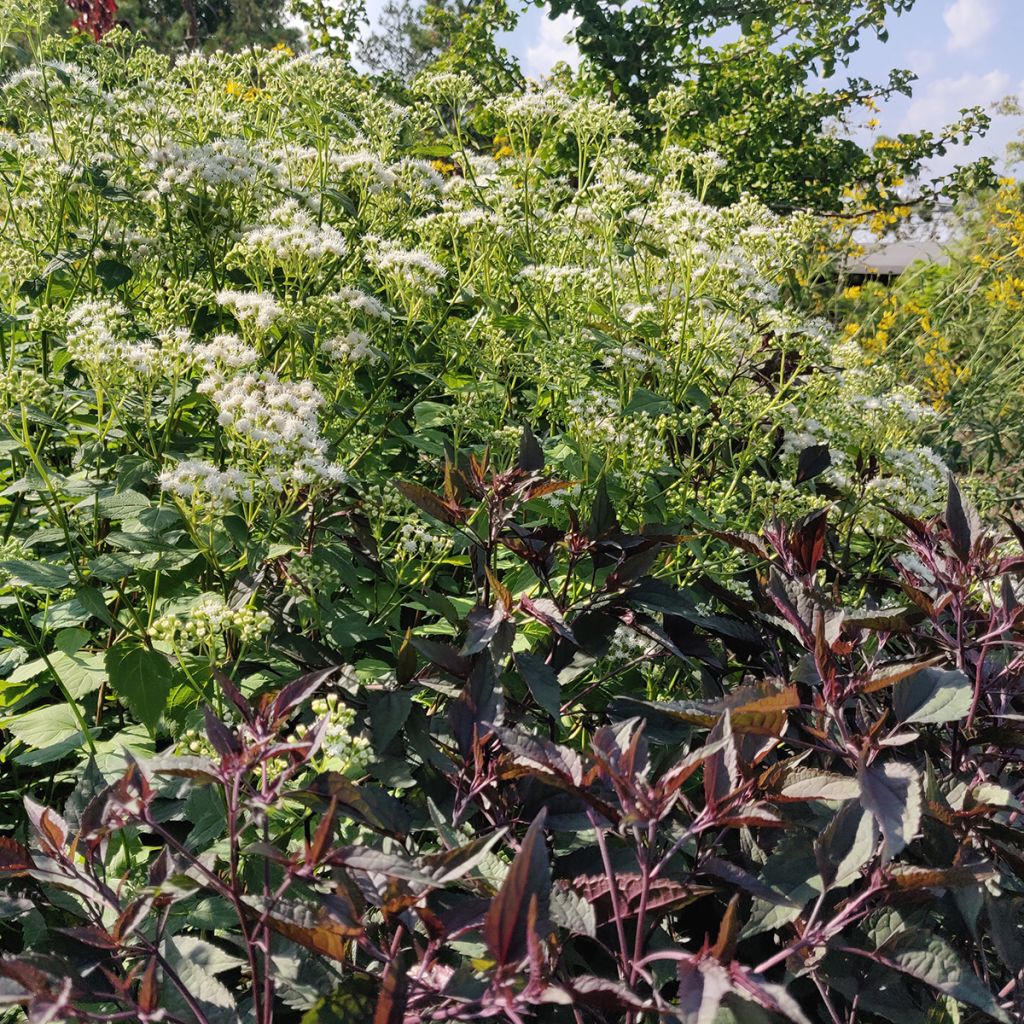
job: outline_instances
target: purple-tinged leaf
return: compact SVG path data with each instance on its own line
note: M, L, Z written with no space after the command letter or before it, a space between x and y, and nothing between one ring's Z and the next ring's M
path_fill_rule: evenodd
M491 607L476 604L467 617L467 631L461 652L463 656L471 656L484 650L496 636L502 624L507 618L506 609L499 600Z
M529 426L525 425L522 432L517 463L519 469L528 473L535 473L544 470L545 458L543 450Z
M520 606L524 612L544 624L559 636L574 644L578 643L576 636L570 626L566 623L562 614L555 602L547 598L541 598L534 600L525 595L520 598Z
M543 831L546 809L540 812L531 825L498 893L495 897L484 921L483 931L485 943L497 963L503 967L515 967L522 963L528 953L528 939L527 933L532 912L539 930L546 932L549 927L549 905L551 885L550 869Z
M832 458L827 444L811 446L802 450L798 458L798 466L795 481L797 485L811 480L819 475L832 465Z
M456 501L443 499L419 484L396 480L395 485L401 494L418 507L432 517L448 525L456 525L465 521L466 513Z
M479 655L475 658L473 668L466 683L457 700L450 707L449 718L460 752L464 758L469 758L476 743L489 733L493 725L501 724L504 714L504 696L492 661L487 655Z
M951 473L948 479L948 495L945 516L945 520L954 552L963 564L968 562L975 543L982 531L980 518L971 504L964 499Z
M861 787L861 800L876 820L883 837L882 855L884 864L901 852L914 837L920 825L922 808L922 791L920 775L911 765L894 762L858 766L858 777Z
M337 670L335 666L302 675L285 686L276 694L269 709L268 717L271 723L280 723L300 704L313 695Z
M384 971L380 991L373 1018L372 1024L402 1024L406 1019L406 1008L408 1001L408 975L400 958L395 958L388 963Z
M242 748L237 738L232 730L218 718L208 705L204 710L204 719L207 736L215 751L222 757L230 755L237 755L241 753Z
M513 655L515 666L537 704L557 722L561 717L561 700L560 687L556 673L540 656L529 652L520 652Z

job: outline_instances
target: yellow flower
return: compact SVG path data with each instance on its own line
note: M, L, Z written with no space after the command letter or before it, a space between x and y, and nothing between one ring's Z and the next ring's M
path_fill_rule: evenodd
M228 95L235 96L242 96L245 90L241 84L234 79L228 81L225 87L225 91Z
M294 51L285 43L283 41L279 41L272 49L274 51L283 53L288 57L294 57Z

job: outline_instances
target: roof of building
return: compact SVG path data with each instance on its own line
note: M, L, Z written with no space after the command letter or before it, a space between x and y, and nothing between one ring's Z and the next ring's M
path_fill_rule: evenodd
M902 273L914 262L922 260L943 264L948 261L948 256L942 244L934 239L907 239L867 247L861 256L850 260L846 266L846 272L851 275L878 276L896 276Z

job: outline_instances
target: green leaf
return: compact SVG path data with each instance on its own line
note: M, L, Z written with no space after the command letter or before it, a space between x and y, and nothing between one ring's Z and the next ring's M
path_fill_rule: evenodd
M124 702L135 717L149 728L150 732L155 732L173 684L173 673L166 656L152 649L129 643L123 643L108 649L105 660L111 687Z
M372 1018L376 1003L375 990L360 990L360 980L352 977L343 988L339 989L332 994L319 1000L301 1017L301 1024L364 1024Z
M963 670L956 669L943 671L935 668L928 668L898 682L893 691L893 709L900 720L909 723L933 724L959 720L969 713L973 696L973 686Z
M68 655L74 655L91 639L91 633L87 630L75 627L70 627L61 630L55 638L54 645L56 649Z
M92 587L81 587L76 592L76 598L89 615L98 619L106 625L118 629L118 623L110 612L100 591Z
M133 275L132 268L118 261L110 259L102 259L96 266L96 274L107 289L112 289L126 283Z
M0 561L0 572L7 575L9 584L14 587L24 587L45 592L60 591L69 585L71 578L70 570L63 566L23 560Z
M105 677L104 658L102 654L68 654L62 651L56 651L49 656L50 664L72 697L78 699L98 690Z
M57 744L63 745L74 741L73 749L79 745L83 738L79 722L71 707L65 703L61 703L35 709L4 721L3 726L17 739L28 746L38 749L47 748Z
M1003 1024L1010 1024L1010 1018L1000 1007L993 992L971 971L964 965L955 951L946 941L934 933L914 930L900 933L882 947L878 951L893 967L923 982L932 988L963 1003L976 1007Z
M210 944L186 935L165 938L163 954L188 991L209 1024L236 1024L240 1021L235 998L230 990L215 976L219 971L228 969L237 960ZM183 1020L196 1021L196 1016L188 1008L178 987L165 978L162 988L163 1007L170 1010Z

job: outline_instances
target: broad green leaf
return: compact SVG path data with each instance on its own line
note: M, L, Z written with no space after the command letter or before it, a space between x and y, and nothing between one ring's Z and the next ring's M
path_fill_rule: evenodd
M231 966L227 954L205 942L186 935L178 935L164 939L163 954L201 1011L208 1024L240 1024L235 996L215 975ZM197 1021L196 1016L189 1009L178 987L165 977L162 986L163 1006L185 1021Z
M70 585L71 575L69 569L63 566L23 560L0 561L0 578L6 576L8 585L16 588L21 587L47 592L59 591Z
M1011 1024L1011 1019L1000 1007L994 994L985 983L963 963L955 951L945 940L935 933L913 930L900 933L877 951L892 966L926 984L935 990L966 1004L976 1007L1003 1024Z
M135 717L148 727L151 732L155 732L173 684L173 672L166 657L153 649L130 643L121 643L107 650L105 661L111 688L124 702Z
M57 745L72 744L68 749L74 749L81 744L83 737L78 719L71 708L64 702L34 709L23 714L5 720L2 724L15 738L28 746L38 749L48 748Z
M346 982L345 986L332 994L317 1001L301 1018L301 1024L365 1024L372 1019L376 1001L376 986L366 989L358 978L352 977Z
M68 654L62 651L56 651L49 655L50 664L72 697L79 699L97 690L107 675L104 665L104 656L100 653L91 654L83 653Z
M70 627L61 630L54 640L54 647L68 655L74 655L91 639L91 633L83 628Z
M893 689L893 707L898 719L908 723L936 724L961 719L969 713L973 695L972 683L961 669L943 670L928 668L898 682Z

